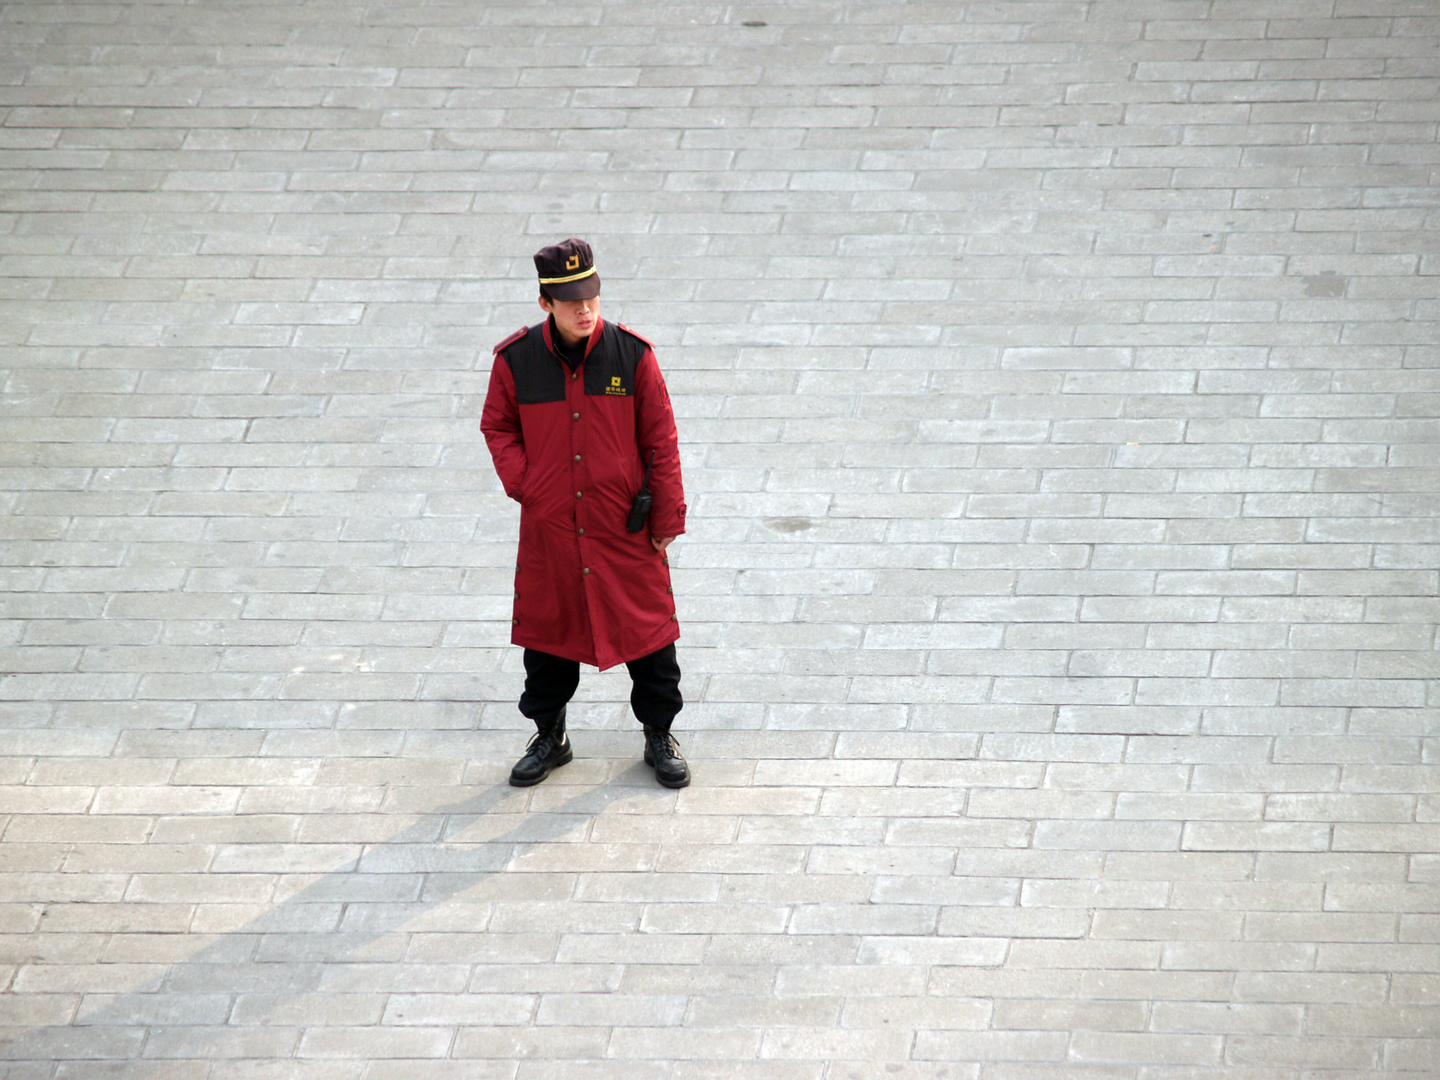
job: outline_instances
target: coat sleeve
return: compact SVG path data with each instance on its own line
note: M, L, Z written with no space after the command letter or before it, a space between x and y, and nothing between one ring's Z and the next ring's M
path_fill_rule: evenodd
M661 538L678 536L685 532L686 514L676 426L669 395L653 351L647 349L637 369L636 434L642 462L648 464L654 452L654 464L650 479L650 489L653 499L650 521L650 535Z
M480 426L502 485L508 496L519 502L528 466L528 461L522 435L519 412L513 377L508 363L497 353L494 358L486 400L483 407Z

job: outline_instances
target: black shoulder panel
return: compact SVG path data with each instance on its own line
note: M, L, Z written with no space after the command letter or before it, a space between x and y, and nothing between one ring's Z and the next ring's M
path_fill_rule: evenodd
M645 347L654 349L653 343L629 327L624 324L617 324L620 330L640 341Z
M514 337L497 349L497 353L510 365L515 385L518 406L565 400L565 380L561 361L545 346L541 323Z
M587 395L618 397L634 397L635 375L639 363L650 346L644 340L613 323L604 323L600 339L585 362L585 391Z
M519 339L527 334L530 329L527 327L523 327L505 339L496 346L493 351L497 353L501 352Z

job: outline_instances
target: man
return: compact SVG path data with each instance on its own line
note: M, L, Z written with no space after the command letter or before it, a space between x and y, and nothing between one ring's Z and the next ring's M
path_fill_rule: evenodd
M632 679L631 707L644 729L644 759L664 787L685 787L691 775L669 729L682 704L674 642L680 637L665 549L685 528L685 508L674 418L668 395L651 344L625 327L604 322L599 315L600 281L589 244L573 238L535 253L540 305L549 317L498 344L480 425L506 494L522 504L511 642L524 647L525 685L518 706L537 731L509 777L514 786L533 786L573 757L565 725L566 705L577 687L581 662L604 669L625 662ZM647 517L635 498L645 489L653 500Z

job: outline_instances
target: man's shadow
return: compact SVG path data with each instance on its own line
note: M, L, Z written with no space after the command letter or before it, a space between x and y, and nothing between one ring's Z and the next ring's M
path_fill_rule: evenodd
M0 1077L38 1075L19 1063L89 1062L108 1077L117 1063L163 1068L177 1056L202 1057L204 1045L253 1028L261 1019L231 1024L231 1012L239 995L262 995L268 1013L317 990L317 981L332 966L368 962L367 946L504 870L527 853L586 827L621 797L665 794L625 780L640 771L634 768L597 786L579 791L551 809L525 812L521 820L502 835L473 843L456 838L520 792L503 781L466 800L428 812L391 838L364 847L359 857L321 877L240 928L225 932L192 956L172 964L143 988L118 994L92 1010L84 1007L67 1023L36 1027L0 1044ZM146 1050L149 1033L186 1027L197 1040L186 1042L187 1053L152 1057ZM377 878L393 875L397 879L420 877L411 900L377 889ZM331 926L316 925L312 912L330 912Z

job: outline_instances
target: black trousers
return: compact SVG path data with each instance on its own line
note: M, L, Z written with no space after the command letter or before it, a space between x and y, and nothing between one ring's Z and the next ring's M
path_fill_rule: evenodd
M626 663L632 682L630 701L633 712L642 725L664 731L669 730L674 717L684 707L679 685L681 675L673 643L653 653ZM550 724L575 693L579 680L579 663L526 647L523 657L526 674L524 690L519 701L519 711L540 726Z

